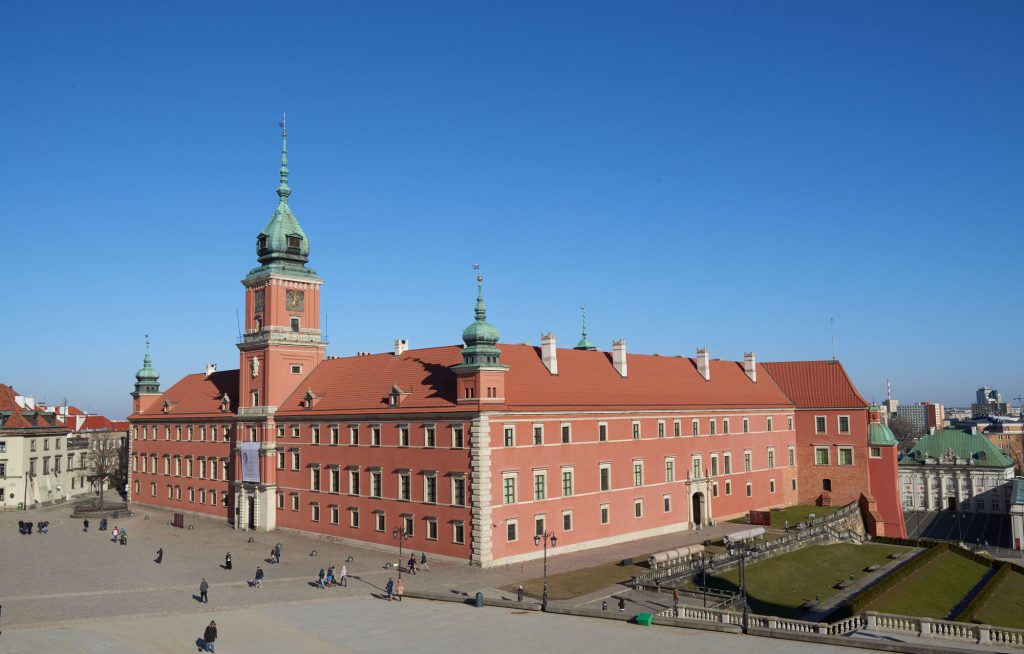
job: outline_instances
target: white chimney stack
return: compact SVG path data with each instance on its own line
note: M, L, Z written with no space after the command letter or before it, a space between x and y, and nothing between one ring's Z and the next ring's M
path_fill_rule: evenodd
M697 348L697 365L698 371L706 381L710 381L710 367L709 356L707 348Z
M208 377L217 371L217 364L213 363L208 363L206 366L206 377Z
M744 353L744 370L746 374L752 382L756 383L757 380L755 352Z
M541 350L542 362L549 371L551 375L558 375L558 369L556 347L556 335L553 333L541 334Z
M615 369L623 378L627 377L626 343L624 339L613 340L612 349L612 362Z
M394 344L394 355L397 356L401 355L409 349L409 343L408 339L395 339Z

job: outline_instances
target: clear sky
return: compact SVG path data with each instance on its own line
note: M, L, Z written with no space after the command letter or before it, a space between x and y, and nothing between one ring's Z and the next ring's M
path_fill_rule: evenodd
M884 399L888 377L899 400L967 405L979 385L997 386L1008 398L1024 392L1021 292L1024 191L1024 3L1018 2L583 2L195 2L7 3L0 31L4 72L0 103L0 182L6 187L0 267L7 289L0 325L0 380L25 393L123 417L149 333L163 388L210 362L237 367L236 311L243 306L241 279L255 264L255 238L276 206L280 114L287 111L293 209L312 242L311 264L324 278L323 303L333 356L387 350L397 336L417 347L456 343L473 314L473 262L483 267L489 316L507 342L538 343L541 332L555 331L563 347L579 339L579 306L587 305L591 339L604 349L621 336L631 352L692 355L700 345L726 360L753 349L761 360L823 359L833 354L829 318L835 319L838 354L866 398Z

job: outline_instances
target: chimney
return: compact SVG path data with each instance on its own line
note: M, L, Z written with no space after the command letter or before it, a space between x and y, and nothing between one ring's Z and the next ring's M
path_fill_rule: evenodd
M395 339L394 344L394 355L397 356L401 355L409 349L409 343L408 339Z
M541 350L542 362L549 371L551 375L558 375L558 370L556 348L556 335L553 333L541 334Z
M613 340L612 349L612 363L617 372L623 377L627 377L626 343L624 339Z
M710 371L709 356L707 348L697 348L697 365L698 371L706 381L710 381Z
M755 383L757 382L756 362L755 353L749 352L744 354L744 371L751 381Z
M206 377L208 377L217 371L217 364L213 363L208 363L206 366Z

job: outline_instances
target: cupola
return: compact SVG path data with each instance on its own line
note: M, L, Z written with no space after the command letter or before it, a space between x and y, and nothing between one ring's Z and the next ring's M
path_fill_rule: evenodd
M486 308L482 293L483 276L477 275L478 295L475 307L475 321L464 329L462 336L465 346L463 350L463 366L500 366L500 351L496 346L500 336L499 330L486 320Z
M288 182L289 170L287 164L286 139L287 135L284 121L282 121L282 150L279 185L276 192L279 198L278 204L267 225L257 236L257 251L258 261L264 265L279 263L303 265L308 262L310 249L308 239L291 210L288 202L291 192Z
M147 335L146 342L146 350L143 362L143 367L137 371L135 389L136 393L159 393L159 373L151 366L150 345L150 341Z

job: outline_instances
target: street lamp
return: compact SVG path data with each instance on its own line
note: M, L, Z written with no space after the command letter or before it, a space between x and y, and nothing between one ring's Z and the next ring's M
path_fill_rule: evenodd
M544 548L543 563L543 583L542 606L543 611L547 611L548 597L548 591L547 552L549 540L552 548L557 544L557 537L553 531L549 532L546 531L534 536L535 546L540 546L542 539Z
M403 556L402 553L403 542L411 537L411 535L403 529L395 528L392 533L394 539L398 540L399 546L398 576L400 581L402 572L401 568Z
M706 574L709 567L712 569L714 568L714 557L706 557L701 553L700 562L700 568L702 575L703 607L707 608L707 583Z
M742 631L746 634L748 630L748 612L747 596L745 582L745 559L747 554L747 550L745 546L741 544L735 547L730 549L729 553L733 556L740 556L739 573L739 589L741 594L742 608L743 612L742 619Z

